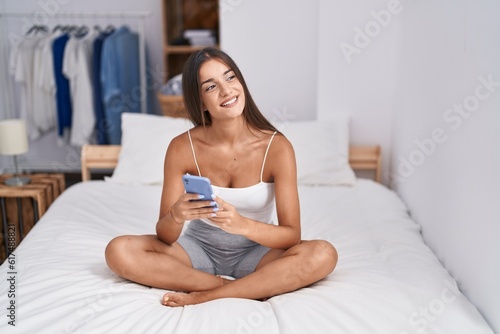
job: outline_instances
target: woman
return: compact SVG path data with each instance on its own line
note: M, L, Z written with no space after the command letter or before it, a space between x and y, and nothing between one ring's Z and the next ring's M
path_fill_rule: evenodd
M261 299L292 291L316 282L332 272L337 262L337 252L330 243L321 240L301 241L300 215L294 151L289 141L270 124L260 112L252 99L241 73L232 59L222 51L212 48L207 48L192 54L185 65L183 76L183 88L187 111L195 127L173 139L167 150L164 167L164 180L159 219L156 226L157 235L143 236L123 236L113 239L106 249L106 259L109 267L120 276L145 285L182 292L166 292L162 302L169 306L183 306L225 297ZM199 195L185 193L181 176L186 173L208 177L212 183L216 198L197 201ZM272 224L271 217L275 205L279 224ZM186 221L191 221L184 234L180 236ZM230 281L225 275L237 278Z

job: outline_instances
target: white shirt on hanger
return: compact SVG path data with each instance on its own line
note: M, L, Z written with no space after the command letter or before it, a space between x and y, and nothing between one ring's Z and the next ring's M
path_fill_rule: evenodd
M33 79L33 117L35 125L40 133L45 133L55 128L57 116L55 94L55 87L53 86L47 90L44 84L45 76L50 76L54 82L53 59L52 52L46 53L46 49L48 48L52 51L52 43L54 38L51 34L40 39L40 41L35 48L34 52L33 67L34 76Z
M54 69L53 50L52 46L55 39L61 36L62 32L58 30L50 35L50 39L47 39L43 44L40 67L41 68L38 79L39 80L37 83L46 94L52 96L54 108L54 124L57 128L58 120L57 112L56 95L56 86ZM65 143L62 138L58 138L57 144L64 147Z
M79 146L93 142L93 137L95 126L95 116L93 106L93 100L91 78L91 67L92 43L97 35L94 31L80 39L73 36L67 42L64 53L63 66L63 72L70 82L70 86L72 99L72 121L70 141L70 145Z
M19 42L19 44L12 49L10 63L11 74L14 76L15 81L20 84L20 117L26 120L28 136L32 140L36 139L42 134L36 125L33 112L33 106L34 102L33 98L34 84L34 74L33 70L34 54L35 49L43 37L35 36L29 36Z

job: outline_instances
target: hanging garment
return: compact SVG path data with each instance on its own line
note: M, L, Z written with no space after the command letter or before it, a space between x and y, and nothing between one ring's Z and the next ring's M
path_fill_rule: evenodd
M58 136L63 139L64 142L69 142L69 138L72 121L72 108L70 91L69 82L62 72L63 66L64 49L69 39L69 35L64 34L54 40L52 47L53 52L54 74L56 86L56 100L58 124Z
M121 144L121 114L125 112L140 112L141 102L140 72L139 67L139 50L138 35L131 32L125 25L117 30L106 39L103 44L101 60L101 78L103 98L105 109L105 114L108 124L108 140L110 144Z
M63 66L62 70L64 75L69 81L71 94L72 110L72 118L71 127L70 144L74 146L83 146L84 144L93 143L93 137L95 125L95 115L93 111L93 101L91 79L90 64L92 53L92 44L95 37L95 33L91 33L81 38L74 36L70 37L66 45L64 52Z
M41 134L44 134L54 129L56 125L56 114L55 91L53 84L47 87L45 84L46 77L49 75L53 83L53 63L52 52L47 52L47 49L50 49L54 39L54 35L48 35L45 37L41 38L34 51L33 68L34 75L33 94L33 117L35 125Z
M92 68L92 80L94 103L94 109L96 121L96 140L98 144L103 145L109 144L107 133L108 126L104 112L104 107L102 95L101 74L101 63L102 47L104 40L114 32L114 28L100 33L95 39L93 45Z
M54 72L54 67L53 46L54 40L61 36L62 32L55 32L50 35L50 38L46 39L44 43L40 43L41 51L39 66L40 70L37 70L37 74L38 78L36 84L40 86L41 90L51 97L51 101L47 105L52 109L51 114L52 121L57 129L58 127L58 114L56 100L56 84Z
M20 98L20 117L26 120L28 137L32 140L39 138L42 132L37 128L33 111L34 102L38 103L40 101L34 101L34 69L33 67L35 50L38 44L45 36L27 36L16 45L12 49L10 57L10 70L16 82L19 83L20 91L19 90Z

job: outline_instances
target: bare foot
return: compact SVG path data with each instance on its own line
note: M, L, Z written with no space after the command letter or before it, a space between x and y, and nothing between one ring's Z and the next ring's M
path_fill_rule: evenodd
M165 294L162 300L162 304L166 306L177 307L181 306L198 304L210 300L206 297L206 293L202 292L192 292L188 293L182 292L169 292ZM220 280L220 287L231 283L235 281L235 279L231 277L225 276L221 276L217 275Z
M162 304L166 306L175 307L179 307L187 305L192 305L201 303L207 300L203 299L204 293L202 292L193 292L189 293L175 292L170 292L165 294L162 300Z

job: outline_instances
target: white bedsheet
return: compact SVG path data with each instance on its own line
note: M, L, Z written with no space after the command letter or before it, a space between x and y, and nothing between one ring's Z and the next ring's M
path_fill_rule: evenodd
M114 275L105 265L104 248L113 237L124 234L154 234L159 207L160 186L126 186L98 181L93 181L69 187L55 202L15 251L15 286L16 327L9 326L6 309L9 305L7 277L11 276L6 262L0 267L0 306L3 311L0 326L0 333L272 333L354 333L411 334L415 333L470 334L493 333L475 308L457 289L456 284L422 240L417 226L409 217L403 204L394 193L371 181L360 179L355 187L300 187L303 239L325 238L335 245L339 253L339 262L334 273L316 284L263 302L239 299L223 299L199 305L176 308L163 307L160 302L165 291L132 283Z

